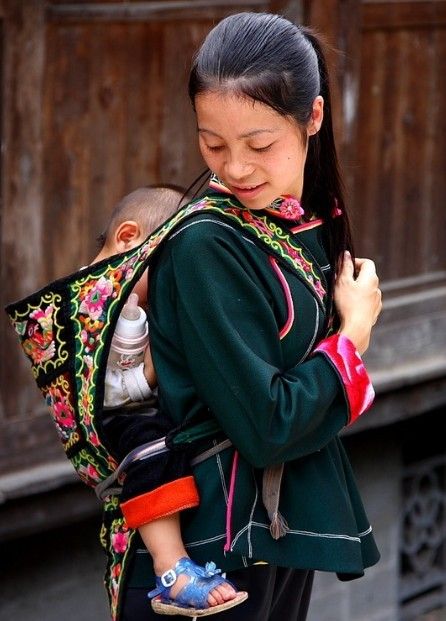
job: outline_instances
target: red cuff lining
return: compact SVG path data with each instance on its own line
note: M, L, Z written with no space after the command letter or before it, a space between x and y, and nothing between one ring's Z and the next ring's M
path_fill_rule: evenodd
M344 386L349 408L349 424L353 423L358 417L370 407L374 399L375 393L371 382L362 360L359 354L350 339L341 334L337 334L329 337L320 342L314 352L315 353L319 352L325 354L337 372Z
M187 476L162 485L154 490L140 495L121 504L121 509L128 525L131 528L137 528L143 525L151 522L161 517L167 516L187 508L191 508L199 505L199 494L193 476Z

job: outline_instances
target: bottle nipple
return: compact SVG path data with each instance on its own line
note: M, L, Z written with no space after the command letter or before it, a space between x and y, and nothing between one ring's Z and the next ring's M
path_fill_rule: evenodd
M121 316L125 319L130 320L138 320L140 316L140 311L138 307L138 303L139 299L137 293L131 293L128 298L128 299L121 312Z

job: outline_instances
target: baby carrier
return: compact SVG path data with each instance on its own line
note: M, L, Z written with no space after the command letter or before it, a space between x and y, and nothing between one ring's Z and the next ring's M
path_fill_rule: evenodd
M48 405L67 457L84 483L94 488L104 501L104 517L101 533L101 542L109 557L105 577L113 620L119 617L120 589L133 548L132 543L135 532L127 526L119 507L119 477L125 476L126 464L154 453L167 450L165 440L138 447L120 466L107 447L101 424L104 394L104 380L110 344L119 314L132 289L150 263L155 253L175 227L191 218L198 212L209 213L223 218L235 228L239 228L266 252L295 273L317 294L320 304L325 295L319 278L295 241L266 215L258 215L247 211L231 196L211 192L183 208L158 229L140 246L126 253L114 256L53 282L22 300L7 306L6 310L26 355L31 363L32 374ZM173 441L177 443L188 443L218 431L216 423L204 423L178 432Z

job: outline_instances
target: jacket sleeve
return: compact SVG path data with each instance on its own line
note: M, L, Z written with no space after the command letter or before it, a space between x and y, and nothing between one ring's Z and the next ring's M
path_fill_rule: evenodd
M352 344L341 338L343 347L338 347L340 336L333 336L320 343L310 358L294 367L282 369L278 323L260 277L249 258L220 227L214 225L215 233L201 234L198 223L169 242L167 250L154 275L151 289L152 321L152 349L161 392L165 391L169 405L169 352L160 329L159 314L166 303L172 306L187 374L203 404L209 408L227 435L243 456L255 467L263 467L303 456L321 449L354 417L368 405L370 383L359 357ZM361 367L363 383L355 402L350 400L348 384L355 383L355 368Z
M136 367L123 370L116 368L107 368L105 376L104 387L104 408L112 408L125 405L134 402L142 402L152 397L153 392L144 375L144 363L141 363Z

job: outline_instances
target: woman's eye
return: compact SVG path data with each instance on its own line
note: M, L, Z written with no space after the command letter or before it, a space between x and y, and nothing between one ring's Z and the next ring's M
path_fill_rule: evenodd
M251 147L252 150L256 152L264 152L268 151L271 148L273 143L272 143L262 147Z
M209 151L216 152L223 150L223 145L216 145L214 146L210 145L206 145L206 147Z

